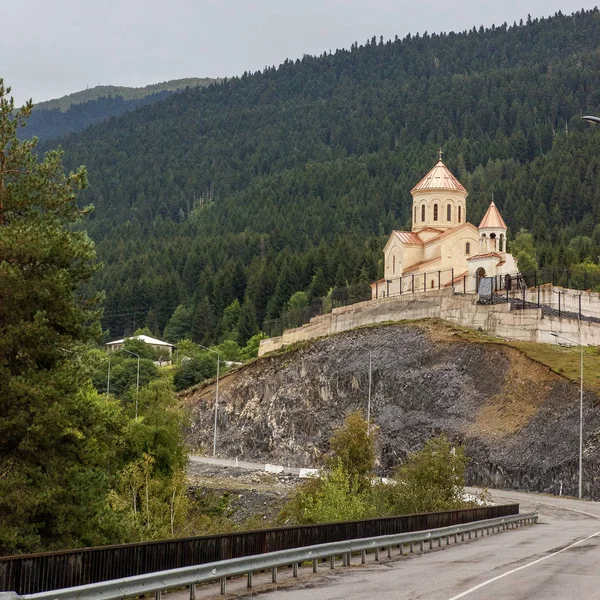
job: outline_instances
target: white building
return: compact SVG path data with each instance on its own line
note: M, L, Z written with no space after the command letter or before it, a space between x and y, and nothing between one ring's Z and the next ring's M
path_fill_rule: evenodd
M171 362L173 348L176 347L172 344L156 339L146 335L139 335L110 342L106 344L106 348L107 352L115 352L123 349L126 340L135 339L142 341L156 350L161 350L167 354L168 354L167 363ZM161 363L166 361L157 361Z
M478 228L467 221L467 191L443 163L440 157L436 164L411 191L413 199L411 231L392 231L384 249L384 278L372 284L373 298L413 291L423 291L452 286L475 292L480 277L495 277L498 281L507 274L517 275L516 260L506 250L507 227L496 205L492 201Z

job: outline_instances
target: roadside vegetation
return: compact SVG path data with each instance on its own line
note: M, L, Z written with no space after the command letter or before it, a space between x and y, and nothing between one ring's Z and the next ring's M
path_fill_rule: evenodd
M478 499L468 500L465 495L465 470L468 462L462 447L453 444L443 435L430 439L420 451L412 453L396 469L390 479L383 480L374 476L377 438L376 428L370 428L360 412L354 412L347 417L342 428L335 432L330 441L330 453L325 458L322 476L308 481L298 489L280 515L279 522L287 524L305 524L351 520L423 512L448 510L474 506L485 500L485 493Z

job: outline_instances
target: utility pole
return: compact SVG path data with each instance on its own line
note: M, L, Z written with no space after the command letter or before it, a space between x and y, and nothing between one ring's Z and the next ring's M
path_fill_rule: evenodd
M216 382L215 405L214 416L213 439L213 456L216 456L217 428L218 424L218 411L219 389L220 362L220 353L212 349L207 347L200 344L196 344L200 347L204 349L217 355L217 369Z
M133 355L137 357L137 373L136 390L135 413L135 417L136 423L138 420L138 412L139 390L140 368L140 355L123 348L123 351Z
M580 349L580 398L579 431L579 471L578 494L579 499L582 500L582 466L583 444L583 345L581 341L581 330L580 332L580 340L579 344L567 338L552 332L551 333L552 336L562 339L574 345L579 345Z

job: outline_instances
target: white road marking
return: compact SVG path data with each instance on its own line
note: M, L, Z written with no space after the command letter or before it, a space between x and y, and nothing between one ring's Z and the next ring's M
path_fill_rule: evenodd
M600 531L599 531L564 548L527 564L511 570L503 574L490 579L475 586L461 593L450 598L449 600L457 600L466 596L477 590L490 584L514 573L532 566L552 557L562 553L585 542L590 539L600 535Z

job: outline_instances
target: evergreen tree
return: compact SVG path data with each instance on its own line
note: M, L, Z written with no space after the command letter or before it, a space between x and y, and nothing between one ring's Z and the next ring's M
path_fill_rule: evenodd
M164 335L167 340L174 343L189 336L192 323L192 315L190 309L181 303L177 307L170 318L164 330Z
M241 345L245 345L249 339L259 332L259 329L257 323L255 311L252 301L246 296L242 305L237 326L237 337Z
M86 186L85 168L65 176L59 151L52 151L39 158L35 154L35 141L18 141L17 133L31 113L31 102L16 110L9 90L0 79L0 340L0 496L0 554L63 545L82 545L100 542L116 532L116 520L108 515L107 495L110 483L109 467L115 460L115 434L124 423L117 407L85 386L85 375L74 354L81 343L98 336L98 298L82 296L78 291L96 269L94 246L85 233L72 227L87 213L76 206L76 191Z

